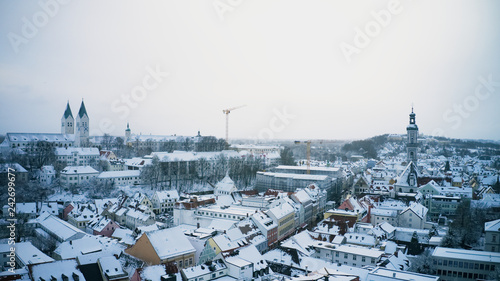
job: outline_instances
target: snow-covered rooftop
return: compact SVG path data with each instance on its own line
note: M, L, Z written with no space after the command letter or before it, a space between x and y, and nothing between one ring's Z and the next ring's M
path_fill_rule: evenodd
M160 259L163 260L174 256L186 254L190 253L195 252L195 249L184 234L181 228L177 227L173 227L175 228L170 228L151 232L147 232L146 234L150 242L157 254Z
M58 237L63 241L65 241L71 238L76 238L74 237L82 238L85 234L84 232L70 224L52 215L50 215L43 220L38 223L46 230L50 232Z
M500 263L500 253L496 252L491 252L470 250L449 248L441 247L436 247L432 254L433 257L447 258L463 260L472 261L470 260L477 261L481 261L485 262L496 263L496 264Z
M74 258L69 260L64 260L34 265L31 269L32 280L42 280L63 281L63 275L74 280L76 279L72 276L78 276L79 280L86 280L81 272L78 268L78 263ZM52 279L53 276L56 279Z
M492 221L490 221L485 223L485 231L489 231L498 232L500 231L500 219Z
M56 142L73 142L75 138L75 134L67 134L69 135L64 134L42 133L7 133L6 139L7 139L11 142L35 142L39 141Z
M61 173L69 175L86 174L98 174L99 172L90 166L66 166L61 172Z
M293 207L289 204L287 203L283 203L281 204L268 210L267 213L270 214L274 215L275 218L279 220L284 217L290 214L295 212Z
M97 177L100 179L123 178L124 177L139 177L140 175L140 171L138 170L126 170L124 171L109 171L103 172Z
M25 265L36 264L55 261L54 260L54 259L46 255L37 248L32 245L31 242L19 242L15 244L17 258Z
M68 148L60 147L56 147L55 150L55 154L59 156L70 156L74 153L75 153L82 156L99 156L99 150L96 148L92 148L72 147L66 147Z
M390 269L378 267L371 271L368 275L367 280L379 281L386 280L404 280L425 281L436 281L441 279L438 276L428 275L417 273Z

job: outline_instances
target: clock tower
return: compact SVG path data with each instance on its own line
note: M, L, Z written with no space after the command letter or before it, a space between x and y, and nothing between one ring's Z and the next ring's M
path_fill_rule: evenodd
M411 161L416 164L417 162L417 155L418 141L417 143L418 135L418 127L416 124L415 118L416 114L413 112L413 108L412 106L412 111L409 116L410 116L410 121L408 126L407 127L407 161L409 162Z

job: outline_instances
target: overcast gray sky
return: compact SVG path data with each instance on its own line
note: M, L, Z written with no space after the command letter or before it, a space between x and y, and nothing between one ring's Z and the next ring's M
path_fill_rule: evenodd
M294 0L122 1L42 1L0 1L0 132L59 132L61 118L68 100L75 116L83 97L90 119L91 133L98 134L105 132L122 135L128 121L134 133L193 135L199 130L205 135L224 136L225 124L223 109L246 104L230 114L230 137L239 138L257 137L334 139L363 138L386 133L404 133L413 102L421 133L463 138L500 139L500 1L344 1Z

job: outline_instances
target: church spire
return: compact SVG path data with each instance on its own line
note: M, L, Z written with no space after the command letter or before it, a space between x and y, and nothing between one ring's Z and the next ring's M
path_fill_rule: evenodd
M66 109L65 110L63 117L64 115L64 119L68 118L69 116L73 117L70 107L69 102L69 100L68 100Z
M78 115L80 118L84 116L85 115L89 116L87 115L89 114L87 114L83 99L82 100L82 101L79 111Z

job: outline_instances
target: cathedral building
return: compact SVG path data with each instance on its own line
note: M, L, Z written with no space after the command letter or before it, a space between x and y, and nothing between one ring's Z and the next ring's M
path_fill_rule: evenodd
M61 133L7 133L4 140L0 145L0 150L3 154L8 153L14 149L19 149L26 152L37 151L38 147L42 142L50 145L54 147L85 147L89 146L89 118L83 100L82 101L76 120L73 116L70 106L68 102L65 110L61 119Z

